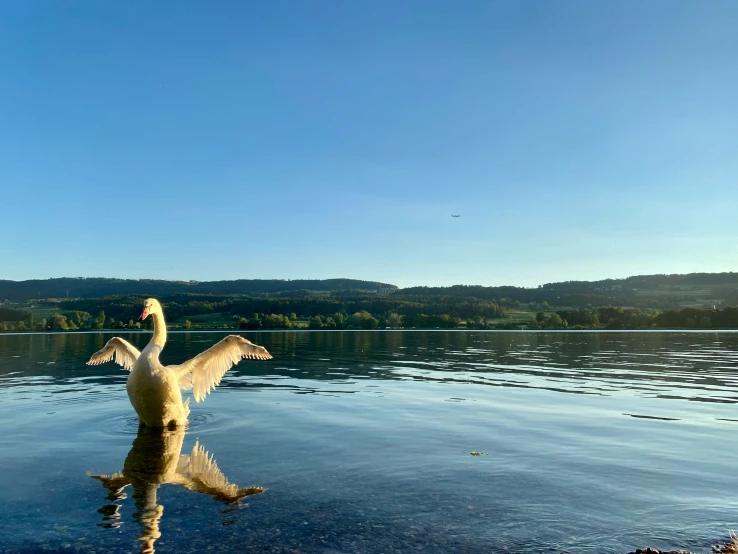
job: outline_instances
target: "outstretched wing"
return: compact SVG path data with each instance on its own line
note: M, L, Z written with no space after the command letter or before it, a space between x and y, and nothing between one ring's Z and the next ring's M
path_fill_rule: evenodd
M265 488L256 486L244 488L239 488L236 484L230 483L221 471L213 457L197 441L189 456L185 455L181 456L177 468L178 478L177 482L185 488L207 494L218 500L228 503L233 502L247 496L264 492Z
M113 500L121 500L126 498L126 495L122 492L124 488L130 484L130 481L124 476L122 472L115 473L111 475L97 474L93 474L87 470L87 475L102 482L103 485L110 493L106 499Z
M202 401L220 382L226 371L245 358L266 360L273 358L264 347L256 345L239 335L230 335L192 359L178 366L168 366L178 375L180 387L185 390L192 388L196 402Z
M89 365L98 365L113 360L125 369L130 370L133 366L140 353L133 345L121 338L117 337L113 337L108 341L104 347L93 355L87 363Z
M113 502L104 505L96 511L103 515L103 522L96 524L104 528L119 528L121 525L121 517L120 510L122 506L120 502L128 497L123 491L130 483L128 479L121 472L110 475L95 475L88 471L86 475L101 481L103 485L109 492L105 499Z

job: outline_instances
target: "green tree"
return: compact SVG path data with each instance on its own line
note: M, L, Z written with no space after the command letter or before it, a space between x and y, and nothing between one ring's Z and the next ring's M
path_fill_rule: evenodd
M61 330L65 330L69 328L68 324L67 319L64 315L60 314L53 314L51 320L51 329L54 331Z
M96 317L93 324L94 329L103 329L105 325L106 317L105 312L101 310Z
M545 321L545 325L547 328L558 329L563 328L567 326L566 320L562 319L559 314L554 313L549 316Z
M362 310L350 316L346 322L347 329L364 329L369 330L377 328L379 324L378 320L372 316L367 310Z
M262 321L258 314L255 313L247 322L246 328L250 330L256 330L261 328L262 326Z
M184 325L184 329L188 329L187 330L191 329L191 327L192 325L190 320L185 320Z
M75 327L83 328L87 326L90 319L90 315L88 312L75 310L76 311L69 312L65 314L70 322L74 324Z
M592 314L590 326L593 330L600 327L599 315L597 311L593 309Z
M479 316L471 316L466 318L466 327L469 329L483 329L486 327L486 323L483 317Z
M403 316L397 313L393 312L389 314L387 319L387 323L390 328L397 329L403 327Z

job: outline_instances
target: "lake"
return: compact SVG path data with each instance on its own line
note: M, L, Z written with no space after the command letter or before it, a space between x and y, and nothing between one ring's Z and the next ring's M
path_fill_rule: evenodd
M203 403L192 403L189 429L163 437L138 434L137 419L125 393L126 372L113 363L93 367L84 364L112 333L0 335L0 552L163 552L380 553L517 552L622 553L646 546L707 551L738 525L738 392L738 334L729 332L460 332L436 331L241 333L271 351L273 361L241 361ZM171 333L161 361L178 364L220 340L225 333ZM241 487L265 487L233 504L214 491L226 482ZM188 462L191 480L158 482L162 468ZM145 333L117 333L142 349L151 336ZM124 467L133 487L111 481Z

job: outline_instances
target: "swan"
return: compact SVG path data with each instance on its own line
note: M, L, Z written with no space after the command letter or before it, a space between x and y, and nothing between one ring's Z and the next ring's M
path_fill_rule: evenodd
M243 488L229 482L212 456L197 441L189 454L181 454L185 431L181 426L171 430L141 427L134 441L121 471L110 475L86 473L91 477L100 481L109 492L107 498L111 503L104 505L98 512L103 514L103 522L97 525L107 528L118 528L122 524L120 511L123 505L120 501L126 498L125 487L132 485L134 505L137 511L134 516L142 526L139 539L142 543L141 552L149 554L155 552L155 542L161 535L160 523L164 508L158 503L157 492L160 486L167 484L177 485L189 490L206 494L219 501L229 505L238 503L242 498L264 492L266 488L255 486Z
M273 358L264 347L256 345L238 335L230 335L184 364L164 366L158 360L166 342L167 332L162 307L156 299L150 298L144 301L144 308L140 318L141 322L151 315L154 323L154 334L142 353L121 337L112 337L102 349L92 355L87 365L96 365L113 360L124 368L130 371L126 386L128 396L142 426L161 427L186 425L189 412L189 398L183 403L181 390L192 390L195 401L200 402L219 384L225 372L244 358L265 360Z

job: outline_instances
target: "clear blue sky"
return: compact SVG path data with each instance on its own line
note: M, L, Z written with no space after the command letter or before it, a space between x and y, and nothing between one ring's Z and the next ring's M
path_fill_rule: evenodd
M734 0L566 1L423 1L89 2L23 0L0 5L0 279L87 276L210 280L241 278L365 278L401 285L500 284L531 285L559 280L622 277L635 274L738 270L738 3Z

